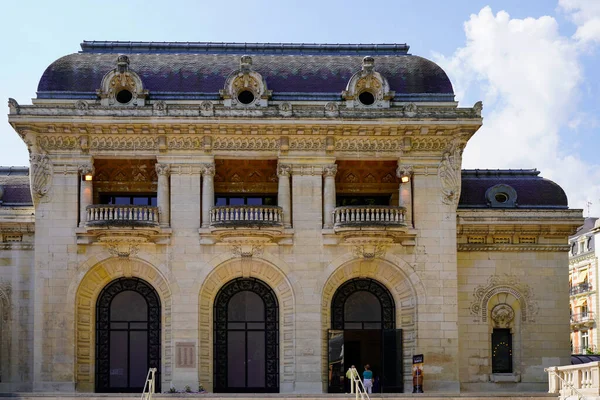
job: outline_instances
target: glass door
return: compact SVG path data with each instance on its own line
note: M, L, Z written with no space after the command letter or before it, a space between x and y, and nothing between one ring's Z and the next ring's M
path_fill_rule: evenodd
M328 330L328 393L344 393L344 381L345 377L344 360L344 330Z
M402 333L402 329L391 329L389 330L383 330L383 353L383 376L381 385L382 392L387 393L403 393L403 356Z

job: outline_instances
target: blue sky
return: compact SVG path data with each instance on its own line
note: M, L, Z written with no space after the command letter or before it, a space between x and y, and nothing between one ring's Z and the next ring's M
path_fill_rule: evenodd
M600 215L600 137L600 0L538 0L370 1L220 1L102 1L32 1L4 2L0 19L1 52L3 61L0 65L0 98L14 97L20 104L29 104L36 91L38 81L45 68L58 57L78 51L81 40L285 42L356 43L408 43L411 53L435 60L448 72L461 105L470 106L479 99L484 103L484 126L467 146L464 155L464 168L539 168L543 176L554 180L565 188L572 207L587 209L586 202L591 202L591 215ZM28 165L27 150L5 120L0 125L0 165Z

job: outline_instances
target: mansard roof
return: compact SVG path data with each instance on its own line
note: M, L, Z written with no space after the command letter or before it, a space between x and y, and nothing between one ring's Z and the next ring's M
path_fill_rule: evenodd
M29 167L6 167L0 166L0 206L28 206L33 205L30 190L29 171Z
M564 191L559 185L552 181L539 176L540 172L536 169L464 169L462 173L462 183L461 196L459 202L459 208L540 208L568 209L567 197ZM502 203L494 202L490 197L497 193L506 193L509 201L512 195L515 200Z
M235 43L121 42L84 41L81 45L82 51L60 58L47 68L40 80L37 94L39 99L94 99L105 74L115 68L117 54L129 55L131 69L139 75L145 88L149 91L149 99L161 100L176 99L219 99L219 90L223 89L226 78L234 71L239 70L241 55L251 55L253 69L262 75L273 92L272 100L341 100L341 94L354 73L361 70L362 60L366 55L375 59L375 70L388 80L391 91L395 92L394 101L454 101L454 94L451 82L445 72L434 62L408 53L409 46L402 44L346 44Z

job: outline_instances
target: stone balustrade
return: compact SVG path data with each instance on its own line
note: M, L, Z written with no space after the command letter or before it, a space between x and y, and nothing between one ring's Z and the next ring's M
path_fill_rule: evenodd
M210 216L211 226L218 226L222 227L233 226L261 225L266 226L283 226L283 211L281 207L275 206L247 206L216 206L211 209Z
M405 213L406 209L404 207L384 206L345 206L335 208L333 213L334 217L334 227L367 226L405 226Z
M159 224L159 211L158 207L150 206L126 205L91 205L86 207L86 216L87 226L110 226L114 225L121 226L151 226Z
M549 388L549 393L559 394L561 399L565 399L572 396L584 396L587 398L598 398L600 395L600 362L591 362L589 363L546 368L545 370L548 374Z

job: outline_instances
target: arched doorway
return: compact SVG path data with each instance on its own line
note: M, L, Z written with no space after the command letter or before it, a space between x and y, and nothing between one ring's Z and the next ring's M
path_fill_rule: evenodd
M158 294L148 283L138 278L121 278L111 282L103 289L98 298L96 308L96 392L142 392L149 368L157 368L156 381L156 391L160 392L161 376L160 372L161 338L161 306Z
M277 299L270 287L260 280L252 278L239 278L229 282L218 292L214 305L214 338L215 342L214 363L214 392L279 392L279 312Z
M331 329L329 333L329 392L348 392L348 383L345 379L345 371L353 365L361 372L365 364L370 364L375 379L374 392L401 392L403 388L402 371L403 367L402 346L402 330L395 329L395 306L392 294L381 284L373 279L358 278L347 281L338 288L333 297L331 307Z

